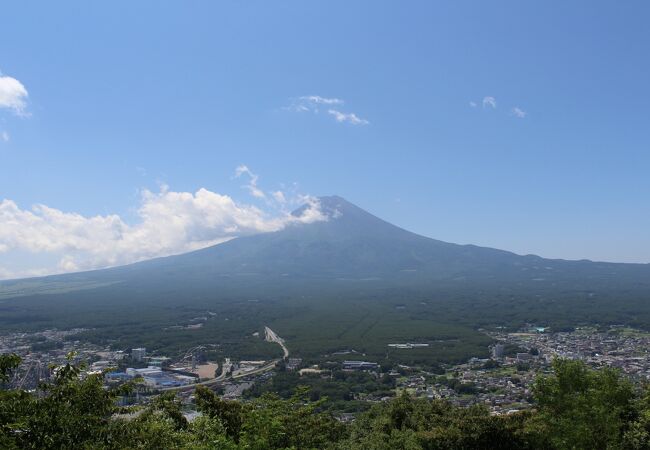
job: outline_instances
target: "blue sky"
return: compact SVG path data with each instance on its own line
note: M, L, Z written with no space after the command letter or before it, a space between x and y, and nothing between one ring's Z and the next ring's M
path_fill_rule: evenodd
M290 2L253 1L113 2L101 4L94 2L5 3L0 34L0 138L0 258L0 278L97 267L178 251L231 236L210 233L210 228L234 220L231 235L274 228L301 195L338 194L385 219L413 231L447 241L476 244L560 258L650 262L650 150L648 130L650 99L650 6L645 2L521 2L517 1L391 2L366 1ZM184 217L199 241L147 249L135 256L81 259L94 239L104 242L107 228L120 235L147 222L147 227L165 226L164 211L175 215L180 201L185 215L213 213L209 220ZM252 176L267 198L251 196ZM8 79L19 81L27 95L8 88ZM280 190L291 200L282 205L272 198ZM234 202L216 213L210 204ZM155 208L159 223L142 214ZM236 168L244 165L250 170L235 178ZM244 222L259 212L261 223ZM47 205L49 214L33 206Z

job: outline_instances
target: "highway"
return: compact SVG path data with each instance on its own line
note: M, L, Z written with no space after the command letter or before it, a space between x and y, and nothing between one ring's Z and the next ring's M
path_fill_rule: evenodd
M269 327L265 326L265 339L270 342L275 342L279 344L282 348L284 353L283 358L286 359L289 355L289 351L287 347L285 346L284 339L281 338L272 330Z
M282 359L274 359L265 365L251 371L243 373L227 378L225 373L223 373L218 377L208 380L196 383L175 387L159 389L160 392L177 391L181 392L193 390L198 386L209 386L218 385L227 381L242 378L272 370ZM286 359L289 355L289 351L284 342L284 340L268 327L265 327L265 339L270 342L274 342L281 346L284 355L283 359Z

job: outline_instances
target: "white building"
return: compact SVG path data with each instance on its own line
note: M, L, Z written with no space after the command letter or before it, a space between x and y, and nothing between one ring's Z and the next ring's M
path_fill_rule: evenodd
M146 349L144 348L135 348L131 350L131 358L135 361L143 361L146 356Z

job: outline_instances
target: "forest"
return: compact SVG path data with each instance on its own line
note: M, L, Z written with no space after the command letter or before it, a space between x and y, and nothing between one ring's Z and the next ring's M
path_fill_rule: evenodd
M443 363L456 364L473 357L485 357L492 340L479 330L500 327L514 331L530 323L548 327L556 331L569 330L576 326L623 324L646 330L650 325L650 312L645 289L630 289L623 293L605 290L592 296L586 291L531 290L530 286L499 286L441 283L433 289L374 287L367 286L342 289L322 284L297 287L280 293L269 289L262 296L255 288L248 292L243 285L231 291L202 289L197 285L190 290L167 291L161 288L154 296L145 289L141 292L105 290L87 290L10 298L0 300L0 326L7 331L84 328L78 339L119 350L142 346L171 357L184 354L186 350L197 345L217 344L221 350L213 358L270 359L279 356L279 348L251 336L269 326L285 339L293 355L317 363L325 356L339 351L352 349L365 354L368 360L427 366ZM395 342L425 342L430 344L427 349L393 350L386 346ZM187 325L201 323L201 328L188 329Z

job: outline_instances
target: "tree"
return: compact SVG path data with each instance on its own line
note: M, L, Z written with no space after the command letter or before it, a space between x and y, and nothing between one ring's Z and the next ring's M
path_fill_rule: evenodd
M0 389L0 448L7 449L13 449L18 447L15 430L19 428L21 423L21 419L24 415L22 409L27 399L27 395L19 391L8 391ZM5 382L9 381L11 373L19 366L21 359L15 354L9 354L7 355L0 355L0 386Z
M241 403L233 401L222 400L215 394L207 388L203 386L198 386L195 393L197 406L199 410L210 417L218 420L222 425L227 435L236 441L238 440L243 422L243 417L245 412Z
M12 441L17 447L42 449L55 448L70 448L94 441L103 436L104 426L115 410L116 391L103 389L102 375L90 375L80 380L82 367L72 364L73 354L69 354L67 364L53 368L53 382L39 385L40 394L38 398L23 391L11 391L1 396L0 415L2 419L2 431L4 441ZM2 359L5 367L15 365L16 359Z
M11 372L18 367L21 361L20 357L14 353L10 354L4 354L0 355L0 382L5 382L9 380Z
M633 403L634 393L631 383L621 377L617 370L606 368L596 371L590 370L583 362L557 359L553 363L553 375L537 378L533 388L534 399L537 403L539 412L530 427L548 435L554 447L561 449L604 449L616 447L620 442L628 421L633 415Z
M444 401L438 400L414 399L404 393L393 401L377 405L357 419L351 427L349 438L339 443L337 448L346 449L446 449L498 449L502 450L534 448L522 425L528 420L528 414L518 414L502 417L491 416L487 409L481 407L461 408L455 407Z

